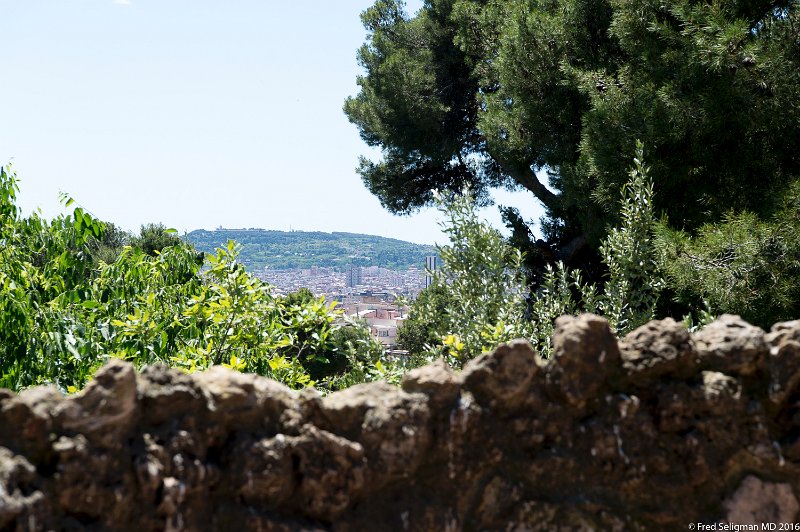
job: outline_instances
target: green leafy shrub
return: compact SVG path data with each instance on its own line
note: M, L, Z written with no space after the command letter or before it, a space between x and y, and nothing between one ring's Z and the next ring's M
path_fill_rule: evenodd
M579 271L571 271L561 263L546 267L542 282L535 293L526 294L522 269L523 258L520 252L510 246L497 231L477 218L473 202L468 194L438 200L439 209L446 216L442 227L452 243L439 249L443 265L436 275L434 285L426 289L412 308L409 332L401 329L400 340L423 361L442 356L455 366L512 338L528 338L542 355L549 356L554 319L561 315L591 312L605 315L620 335L653 318L659 295L663 285L656 260L657 255L653 240L655 221L652 204L653 186L643 161L643 146L638 144L633 168L623 189L620 210L621 226L610 231L600 250L608 271L607 279L602 289L584 282Z
M131 245L139 248L147 254L152 256L166 248L181 244L181 240L174 229L167 228L164 224L156 223L149 223L141 226L139 235L129 237Z
M433 345L440 341L440 332L447 327L446 318L448 310L449 298L447 287L441 283L437 282L421 291L413 303L413 310L408 316L398 330L398 344L411 353L423 353L429 345Z
M637 142L634 166L629 175L628 181L623 185L620 212L621 225L611 230L600 247L601 259L608 269L608 278L604 285L602 297L586 303L590 310L593 304L607 318L620 335L624 334L654 318L657 301L664 284L659 268L656 249L653 239L656 222L653 210L653 183L649 176L649 169L644 163L644 149L641 143Z
M438 250L443 266L434 277L434 283L414 306L410 317L411 329L401 333L400 341L409 347L418 349L421 343L424 353L418 353L420 363L443 355L452 365L459 366L469 359L493 347L499 342L519 336L526 336L528 321L524 319L526 289L521 271L522 254L505 242L501 234L486 223L478 219L471 196L466 193L461 195L437 196L438 207L444 218L441 227L450 240L450 245L439 246Z
M0 381L0 386L15 389L52 382L64 390L79 389L106 359L114 357L132 361L137 367L160 362L195 372L217 364L274 378L296 388L325 383L353 369L352 364L373 366L383 351L360 324L348 322L340 312L321 298L275 298L266 283L249 275L237 259L237 249L233 242L204 258L193 247L176 240L160 249L123 246L111 262L96 259L92 252L102 240L106 226L83 209L75 208L71 216L61 216L48 223L35 214L22 219L16 206L16 178L10 170L0 169Z

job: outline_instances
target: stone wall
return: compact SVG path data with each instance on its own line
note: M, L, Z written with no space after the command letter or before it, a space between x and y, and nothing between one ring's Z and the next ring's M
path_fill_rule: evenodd
M17 394L0 390L0 530L468 530L687 529L691 523L797 523L800 491L800 321L776 325L770 334L727 315L694 336L670 319L647 324L618 343L604 319L586 315L558 319L552 360L541 361L525 342L513 342L473 361L459 374L439 363L409 372L401 389L383 384L360 385L324 398L312 391L297 393L266 379L217 368L193 376L156 366L139 374L122 361L109 363L82 392L66 398L53 388L35 388Z

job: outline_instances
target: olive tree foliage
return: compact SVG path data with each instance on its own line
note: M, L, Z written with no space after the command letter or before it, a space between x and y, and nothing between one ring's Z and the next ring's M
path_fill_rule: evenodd
M408 323L400 332L400 340L407 348L414 349L422 361L442 356L455 366L512 338L527 338L544 357L549 355L554 320L560 315L590 312L604 315L620 336L653 318L660 293L663 287L653 235L656 225L653 209L653 187L648 168L643 161L643 148L639 143L629 179L622 188L621 225L611 230L601 246L602 256L608 271L603 287L585 283L579 270L571 270L562 263L548 267L540 287L534 293L527 293L520 252L506 243L501 234L477 217L472 199L468 194L439 197L439 209L444 214L443 229L450 239L450 245L440 247L439 252L443 265L436 273L434 284L426 289L414 305ZM420 338L427 340L420 349Z
M406 317L398 331L398 343L406 350L413 354L419 354L425 352L430 346L435 345L441 340L441 334L447 327L447 320L449 300L449 292L445 285L437 281L424 289L419 294L409 305L413 305L413 310L410 315Z
M654 236L656 225L653 203L654 197L653 186L649 167L644 164L644 146L638 141L632 169L627 181L622 188L620 206L621 226L611 229L600 247L600 252L608 271L603 296L595 302L589 299L590 303L596 306L601 314L607 317L614 328L621 334L631 330L654 318L659 295L664 287Z
M459 365L467 359L515 337L530 337L528 326L532 323L525 319L526 287L521 268L522 258L521 253L508 245L498 231L477 217L472 196L467 192L459 195L437 195L438 207L443 216L442 229L449 239L451 244L437 247L443 266L434 277L434 288L447 303L443 315L429 317L433 323L440 322L442 326L437 353L446 356L454 365Z
M100 261L108 263L114 262L121 252L124 246L129 244L129 233L123 230L112 223L103 222L103 230L100 236L90 238L87 243L87 249L93 260L96 266Z
M378 0L361 15L368 36L357 57L365 73L357 79L361 90L345 102L344 110L368 144L383 150L379 161L362 159L358 168L368 188L393 212L407 212L434 201L433 190L457 192L467 185L479 199L492 186L514 186L528 190L547 208L546 235L557 251L578 238L597 246L607 229L621 223L615 201L637 139L646 143L653 181L659 193L654 207L671 227L690 231L717 221L729 211L750 211L767 220L775 211L785 187L800 175L800 106L800 3L796 0L762 0L629 2L601 0L426 0L419 13L408 15L401 0ZM547 172L554 193L536 177Z
M360 365L372 367L382 355L382 348L361 325L348 322L341 312L322 298L281 298L273 295L269 286L248 273L236 259L238 250L233 242L205 257L180 240L149 254L139 247L123 246L109 263L92 255L107 226L80 207L49 222L35 214L23 218L16 205L17 179L9 168L1 168L0 179L0 387L15 389L52 382L66 392L79 389L108 358L127 359L139 367L159 362L191 372L218 365L269 376L295 388L316 385L326 389L349 370L361 371Z
M133 234L118 227L114 223L104 222L104 229L100 237L93 238L89 243L89 250L96 262L103 261L110 264L115 261L126 246L138 248L148 255L155 256L166 248L178 245L182 243L175 229L168 228L162 223L150 223L142 225L138 234Z
M614 330L621 336L654 318L661 293L665 287L659 253L654 234L658 226L653 209L654 190L649 168L644 162L644 148L641 142L637 142L636 152L627 182L622 186L619 208L621 224L610 230L600 246L600 254L607 271L602 288L584 282L579 270L571 270L560 262L554 267L550 267L533 302L533 317L545 316L549 318L539 328L538 342L544 352L548 352L554 318L563 314L575 314L579 312L592 312L606 317Z

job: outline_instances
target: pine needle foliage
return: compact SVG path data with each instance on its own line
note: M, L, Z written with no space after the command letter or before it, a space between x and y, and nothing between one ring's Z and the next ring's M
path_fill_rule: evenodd
M766 221L752 212L729 213L720 223L705 225L692 234L684 231L671 230L664 224L659 225L657 235L661 266L677 299L691 308L709 307L712 313L735 313L752 323L768 329L774 322L797 318L800 313L800 188L797 183L787 192L782 211Z

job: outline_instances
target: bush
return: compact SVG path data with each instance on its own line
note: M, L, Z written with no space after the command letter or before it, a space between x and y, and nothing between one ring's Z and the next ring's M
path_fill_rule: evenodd
M159 362L194 372L216 364L272 377L294 388L314 385L316 380L352 370L351 364L374 364L381 351L364 327L345 321L341 313L321 298L276 299L267 284L249 275L236 259L237 251L233 242L204 258L190 246L179 241L150 254L136 247L124 246L111 263L91 256L107 227L81 208L47 223L36 214L22 219L16 206L16 179L11 170L0 169L0 369L0 386L15 389L52 382L64 390L79 389L108 357L130 360L138 367Z
M418 354L420 363L443 355L453 366L460 366L467 360L493 347L499 342L519 336L527 336L528 321L524 319L526 289L521 271L522 255L506 243L500 233L477 218L470 193L445 197L437 194L437 206L444 216L441 228L449 236L450 245L437 247L443 266L435 274L433 283L413 306L410 316L411 330L402 334L401 341L412 342L408 347L419 349L420 342L424 351Z
M579 271L571 271L560 262L546 268L542 283L536 292L527 295L522 268L523 258L519 251L507 244L499 233L477 217L469 194L437 199L439 208L444 215L443 230L450 237L451 245L438 248L443 265L435 277L434 284L423 292L413 306L409 320L410 330L401 334L401 340L425 361L441 356L455 366L510 339L527 337L543 356L549 356L554 319L561 315L592 312L604 315L620 335L652 319L663 284L656 260L657 253L652 238L655 222L652 206L653 186L643 161L643 147L639 144L629 180L623 188L620 211L621 225L610 232L600 249L609 274L602 290L583 281Z

